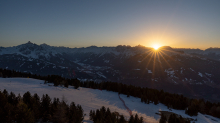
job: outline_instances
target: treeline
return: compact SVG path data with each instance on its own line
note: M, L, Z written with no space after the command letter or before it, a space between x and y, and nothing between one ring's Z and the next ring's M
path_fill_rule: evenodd
M182 115L178 116L175 114L171 114L168 119L162 112L161 118L159 122L160 123L190 123L190 120L185 119L181 116Z
M111 112L109 108L106 109L104 106L102 107L101 108L96 110L97 111L91 110L89 116L90 116L90 120L94 121L94 123L127 123L127 122L124 116L123 115L119 115L119 113L117 112ZM136 114L135 117L133 115L129 118L128 123L143 123L143 117L138 118L140 117Z
M82 123L84 119L83 109L80 105L76 105L73 101L69 106L66 102L65 99L64 99L60 101L59 98L54 98L53 101L51 99L47 94L42 96L42 98L40 98L37 94L31 95L29 91L22 95L24 96L20 96L20 93L17 97L13 92L8 93L7 90L2 90L4 91L0 91L0 122L3 123L26 123L43 122L64 123ZM94 121L94 123L127 123L127 122L122 114L120 116L118 112L111 112L109 108L106 109L104 106L99 110L98 108L96 111L91 110L89 116L90 116L90 120ZM143 118L138 116L136 113L135 117L131 116L129 120L129 123L143 123Z
M137 87L132 85L128 85L120 83L114 82L105 82L97 83L93 81L81 82L77 79L67 79L57 75L51 75L45 76L33 75L29 73L24 73L13 71L0 69L0 76L7 77L27 77L44 80L45 83L53 83L55 87L59 85L67 87L70 85L76 87L74 88L83 87L97 89L107 90L110 91L117 92L120 94L124 94L128 96L132 96L140 98L143 103L154 103L156 106L159 102L164 104L169 108L171 108L181 110L185 110L185 113L191 116L197 115L199 113L198 112L220 118L220 103L212 103L208 101L204 101L203 99L192 99L182 96L184 95L173 94L159 90L154 89Z
M82 123L84 116L82 107L80 105L76 105L73 101L69 106L65 101L65 100L60 101L59 98L54 98L53 101L51 99L47 94L42 96L42 98L40 98L37 94L31 95L30 92L26 92L22 97L20 95L16 96L13 92L8 93L5 89L2 93L0 90L0 119L1 123L26 123L43 122L64 123Z

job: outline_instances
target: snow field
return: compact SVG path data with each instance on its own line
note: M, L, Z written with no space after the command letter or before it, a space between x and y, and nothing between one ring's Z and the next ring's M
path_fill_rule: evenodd
M2 92L5 88L8 92L14 92L17 96L19 93L22 95L28 91L32 94L37 93L41 98L43 94L47 94L51 97L52 101L54 97L62 99L64 97L67 102L68 103L75 102L75 104L80 104L82 107L86 115L84 119L85 119L85 123L90 123L89 118L89 114L90 110L93 110L100 109L102 106L109 107L112 112L115 111L125 116L126 119L129 119L130 116L119 97L118 98L118 93L104 90L101 91L97 89L84 88L74 89L73 85L68 87L70 88L60 87L61 86L57 87L53 86L53 84L43 84L44 82L45 81L28 78L0 78L0 89ZM161 104L156 105L152 104L153 103L147 104L141 103L141 102L140 98L131 97L133 96L128 97L125 95L121 94L120 97L124 100L127 107L131 110L133 115L137 114L136 113L144 118L145 123L158 123L160 118L160 116L154 113L158 113L158 111L169 111L165 105ZM190 118L197 119L196 123L220 123L220 119L208 115L204 115L199 113L198 116L195 116L191 117L187 115L186 115L184 110L175 110L173 108L171 112Z

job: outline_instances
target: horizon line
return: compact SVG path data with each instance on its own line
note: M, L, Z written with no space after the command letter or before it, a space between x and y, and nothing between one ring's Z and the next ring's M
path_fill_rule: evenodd
M1 46L0 47L8 48L11 47L16 47L20 45L28 44L28 43L33 44L40 46L41 45L46 45L54 47L59 47L72 48L70 49L75 48L81 48L96 47L116 47L120 46L127 47L142 47L149 48L153 48L152 46L140 45L142 44L134 45L135 46L127 45L122 45L120 44L116 46L117 45L113 46L103 46L105 45L101 46L91 45L87 46L75 47L61 46L59 46L49 45L45 43L39 44L33 43L30 41L27 42L27 43L23 43L18 45L10 46L5 46L7 47ZM178 47L180 48L176 47L169 46L163 45L165 46L161 46L158 48L165 47L171 47L173 49L187 49L198 50L202 50L204 51L208 49L220 49L220 47L215 47L201 48L190 48Z

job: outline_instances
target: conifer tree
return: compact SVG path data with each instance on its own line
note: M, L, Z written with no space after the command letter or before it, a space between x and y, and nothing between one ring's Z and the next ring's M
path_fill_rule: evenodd
M129 123L134 123L134 118L132 114L129 120Z
M29 108L28 110L28 106L24 103L21 101L20 101L17 107L16 115L16 119L17 123L28 123L26 122L30 123L33 123L34 121L34 117L33 113Z
M162 113L161 116L159 123L166 123L167 120L165 115Z
M124 117L125 116L121 115L119 121L119 123L125 123L126 122Z

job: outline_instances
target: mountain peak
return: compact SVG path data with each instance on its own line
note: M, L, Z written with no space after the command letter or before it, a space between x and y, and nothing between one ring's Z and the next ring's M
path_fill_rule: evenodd
M162 50L174 50L169 46L163 46L159 48Z
M28 41L27 44L34 44L30 41Z
M33 45L37 45L35 44L30 41L26 42L28 43L20 44L23 46L28 46L28 47Z
M41 46L50 46L48 44L44 43L42 44L39 45Z

